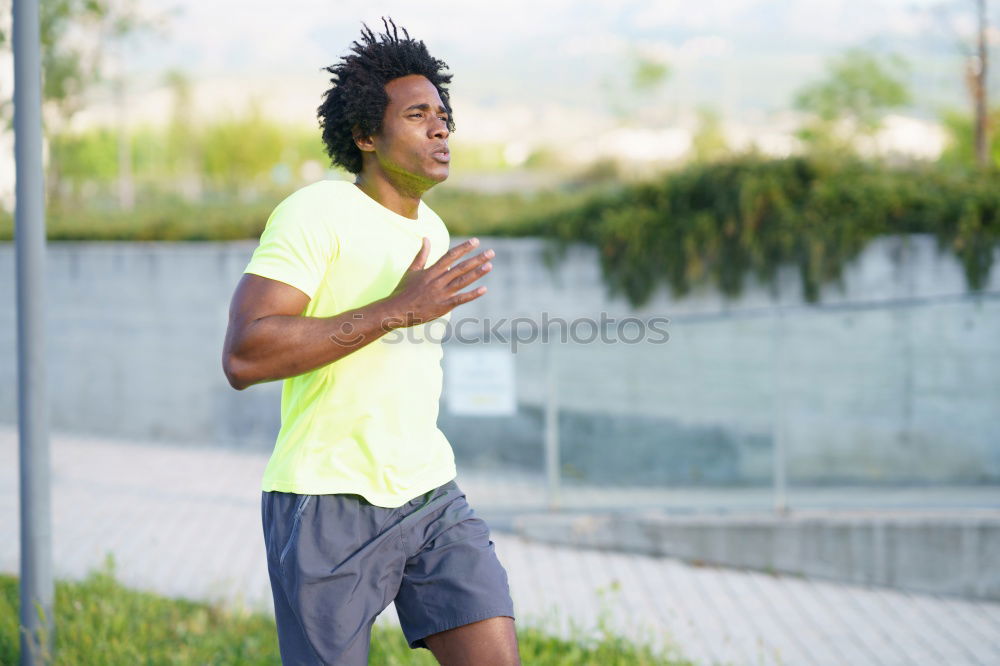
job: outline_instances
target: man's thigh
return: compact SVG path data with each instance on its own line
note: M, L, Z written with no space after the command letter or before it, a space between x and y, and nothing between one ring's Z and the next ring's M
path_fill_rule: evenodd
M373 506L352 494L308 495L265 492L261 502L265 541L282 661L286 664L307 665L332 663L356 666L367 665L372 625L376 617L391 601L397 590L405 561L401 537L395 529L382 530L393 510Z
M442 643L447 646L453 642L450 637L458 637L457 645L485 640L496 649L510 651L509 632L501 631L502 626L513 625L514 611L506 570L497 557L488 525L469 507L463 491L452 481L440 487L432 503L437 505L431 510L408 517L403 533L407 559L395 604L403 632L411 648L430 647L424 638L464 627L461 631L446 634Z

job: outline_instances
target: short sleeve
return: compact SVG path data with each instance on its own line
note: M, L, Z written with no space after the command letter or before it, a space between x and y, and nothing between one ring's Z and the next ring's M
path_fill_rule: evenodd
M244 271L286 283L300 290L313 299L330 265L339 250L339 243L335 233L326 219L308 208L286 200L273 211L265 226L258 245Z

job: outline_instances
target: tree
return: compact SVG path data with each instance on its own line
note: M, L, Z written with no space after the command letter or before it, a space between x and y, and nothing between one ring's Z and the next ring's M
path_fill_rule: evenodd
M39 0L40 41L43 76L43 101L49 121L67 121L83 106L85 93L95 84L102 81L105 67L105 49L144 29L155 26L155 22L139 15L136 0ZM7 26L0 26L0 48L9 49L10 43ZM0 0L0 11L9 16L11 8L11 0ZM9 123L9 100L4 100L6 117Z
M670 65L661 59L638 51L631 51L627 57L627 67L629 71L628 87L621 86L622 77L605 77L602 81L602 87L608 100L611 112L619 121L628 122L635 120L638 116L637 105L652 98L668 81L672 73Z
M171 91L173 99L171 118L167 128L168 144L162 156L170 176L177 181L185 198L194 201L202 195L202 185L199 169L198 137L195 130L194 103L191 79L181 70L174 69L165 73L164 81Z
M48 138L54 137L86 103L86 95L94 86L105 81L108 67L107 49L122 46L127 39L146 30L158 27L163 19L143 16L138 9L138 0L39 0L39 32L41 52L42 78L43 127ZM45 186L50 197L59 187L61 168L58 159L49 161ZM1 100L0 113L8 130L12 125L12 105L10 100ZM7 26L0 26L0 48L8 49L10 45ZM0 13L10 15L11 0L0 0ZM119 75L119 97L123 82ZM119 136L125 130L119 127Z
M720 158L728 153L728 145L720 116L714 109L707 107L700 107L698 111L698 126L692 138L692 147L694 159L699 162L705 162Z
M982 164L978 155L977 134L976 129L979 125L975 117L966 110L948 109L941 113L941 120L950 135L950 144L943 152L940 159L942 163L957 166L967 166L971 164L986 166L1000 167L1000 135L990 132L986 152L986 163ZM986 125L994 127L1000 126L1000 106L994 106L986 118Z
M280 125L264 116L257 101L252 101L241 115L213 121L201 131L201 172L217 187L227 190L232 194L241 193L248 196L281 157L283 145L283 133Z
M881 57L860 49L851 49L827 63L827 74L825 79L802 88L795 97L795 107L814 117L800 132L799 137L815 149L852 149L857 138L864 136L871 137L880 127L886 110L906 105L910 100L910 95L903 78L909 66L900 56Z
M671 71L669 65L665 62L651 59L647 57L638 56L633 63L632 81L635 90L641 92L651 91L657 89L669 78Z
M972 0L976 11L975 36L971 41L967 35L961 35L953 25L951 13L955 8L954 3L940 4L933 8L939 19L936 24L949 30L964 58L964 76L966 89L969 93L972 107L975 164L983 168L991 162L990 151L990 116L988 96L988 73L989 51L987 41L988 25L986 0Z
M988 149L988 92L987 88L988 52L986 41L987 20L986 15L986 0L977 0L977 54L975 58L967 60L970 64L968 72L969 86L973 99L976 120L975 127L975 140L977 164L981 166L986 166L989 160Z

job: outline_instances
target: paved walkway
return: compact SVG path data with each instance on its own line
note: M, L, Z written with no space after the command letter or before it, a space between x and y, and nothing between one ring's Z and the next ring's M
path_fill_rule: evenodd
M573 629L596 636L603 612L612 631L663 649L670 644L700 664L773 665L983 665L1000 663L1000 605L712 567L695 567L674 559L580 550L530 542L496 528L491 521L497 554L508 570L518 624L541 624L564 637ZM229 451L174 447L56 434L52 439L54 557L56 576L77 578L98 565L109 551L117 558L119 579L129 585L171 595L218 600L272 612L259 520L259 481L267 456ZM14 572L18 569L17 432L9 426L0 429L0 571ZM519 482L460 474L458 478L470 504L489 521L492 510L509 510L510 497L521 497ZM392 605L378 619L379 624L399 624Z

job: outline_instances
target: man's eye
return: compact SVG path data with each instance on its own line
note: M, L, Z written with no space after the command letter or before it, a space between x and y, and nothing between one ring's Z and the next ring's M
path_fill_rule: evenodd
M414 114L409 114L409 117L419 117L423 115L420 113L412 113Z

